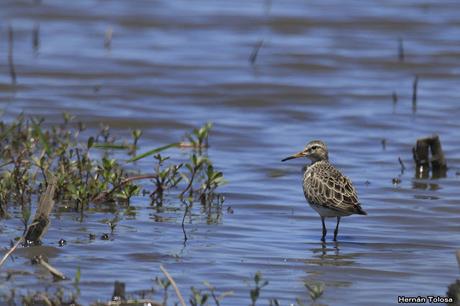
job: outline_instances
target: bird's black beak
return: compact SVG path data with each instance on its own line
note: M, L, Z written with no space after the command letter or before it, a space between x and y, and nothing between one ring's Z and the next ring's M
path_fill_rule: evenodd
M303 157L305 156L303 152L298 152L300 153L297 153L281 160L282 162L293 159Z

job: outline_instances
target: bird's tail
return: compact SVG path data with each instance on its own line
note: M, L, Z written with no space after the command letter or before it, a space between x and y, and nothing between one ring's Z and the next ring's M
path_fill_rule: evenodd
M360 205L357 205L356 208L356 212L354 213L361 215L367 215L367 212L362 209Z

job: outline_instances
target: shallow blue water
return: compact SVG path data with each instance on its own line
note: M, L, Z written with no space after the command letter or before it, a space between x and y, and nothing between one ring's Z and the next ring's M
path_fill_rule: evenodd
M249 288L245 282L258 270L271 282L262 292L261 299L277 298L286 306L297 298L309 299L303 280L325 282L325 291L319 302L329 305L386 305L396 303L398 295L446 294L447 286L460 276L454 254L460 247L458 216L460 212L458 133L460 125L459 61L459 4L455 1L350 1L225 2L216 1L140 1L132 2L87 0L72 3L44 0L35 6L27 1L3 1L0 8L0 104L6 121L21 113L44 116L51 122L60 122L63 110L75 114L92 129L97 129L101 120L128 137L130 128L143 128L142 150L177 141L186 132L207 121L215 122L208 154L230 183L221 190L227 195L223 215L219 224L209 224L198 210L186 227L189 239L184 247L180 211L157 212L150 207L148 198L137 198L132 204L137 210L136 218L122 217L111 241L89 240L89 232L100 235L108 230L104 220L113 217L109 209L98 209L85 214L83 223L73 211L57 211L44 242L50 262L68 275L74 275L77 267L81 267L81 302L110 299L115 279L126 282L128 292L150 289L161 264L165 265L184 293L207 279L221 291L234 290L234 295L223 300L225 305L249 304ZM306 205L300 185L302 161L283 163L279 160L301 149L310 139L324 139L329 145L331 160L354 181L368 217L354 216L342 220L339 243L320 244L321 224L315 212ZM449 164L448 177L415 184L411 149L417 137L439 133ZM34 250L20 249L6 267L40 274L13 277L9 282L1 272L0 290L43 290L44 285L71 287L71 281L55 284L46 273L28 262ZM21 234L22 226L18 219L2 220L0 244L7 247L11 238ZM10 24L14 31L14 62L17 75L17 86L12 88L7 61L7 31ZM412 107L412 83L416 74L419 78L417 110ZM391 179L400 175L399 156L407 166L400 185L394 186ZM247 59L260 40L264 41L253 66ZM114 31L111 49L104 48L104 34L110 28ZM33 26L39 25L39 48L33 48ZM398 38L403 40L405 61L398 60ZM184 159L187 153L171 150L174 159ZM64 248L57 247L60 237L69 241ZM392 104L392 92L398 93L398 103ZM388 140L385 151L381 139ZM235 213L226 213L229 206ZM148 161L139 165L149 167Z

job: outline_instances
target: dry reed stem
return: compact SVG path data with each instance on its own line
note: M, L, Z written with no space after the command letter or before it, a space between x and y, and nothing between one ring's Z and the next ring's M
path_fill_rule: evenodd
M164 265L160 265L160 269L170 282L174 289L181 305L184 306L186 306L185 302L182 295L179 290L175 282L171 276L168 272L163 266Z
M0 268L8 258L16 249L21 243L24 239L24 237L21 237L15 244L4 256L0 262Z
M36 258L37 259L37 263L39 264L49 271L53 276L55 280L64 280L68 278L61 272L55 268L45 261L41 255Z

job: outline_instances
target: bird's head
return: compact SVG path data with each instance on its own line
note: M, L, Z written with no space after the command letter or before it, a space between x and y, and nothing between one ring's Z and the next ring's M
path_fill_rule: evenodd
M301 157L305 157L309 158L312 162L315 162L323 160L328 160L328 150L326 145L323 141L317 140L313 140L308 143L305 147L303 151L301 151L282 160L283 162L288 160L297 158Z

